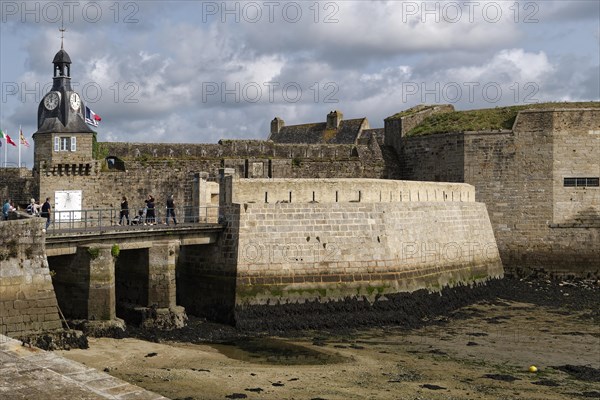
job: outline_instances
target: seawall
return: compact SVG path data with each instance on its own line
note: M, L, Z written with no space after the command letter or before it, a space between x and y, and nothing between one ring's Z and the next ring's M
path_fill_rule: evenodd
M233 319L238 326L255 326L254 310L261 306L261 315L267 320L264 306L317 303L325 306L342 301L361 301L372 303L385 300L387 296L418 291L440 292L445 288L475 284L503 276L503 269L485 205L474 201L473 186L457 184L387 181L378 186L376 182L349 179L331 180L296 180L291 202L253 202L252 197L262 198L264 191L277 193L279 182L266 180L235 180L228 177L222 187L222 213L226 226L219 243L219 252L207 252L197 256L198 266L194 272L187 271L190 281L212 281L206 288L206 301L212 301L211 306L199 304L187 308L202 312L210 308L218 309L221 316ZM379 191L401 188L414 193L411 197L403 196L404 201L376 201L362 202L372 196L379 199ZM454 202L446 196L438 196L438 201L427 201L425 196L415 194L420 193L455 193ZM323 202L294 202L302 195L312 197L313 192ZM221 304L211 292L211 287L223 294ZM366 197L358 201L353 190L364 192ZM232 198L249 200L243 203L227 202ZM336 188L339 196L335 203ZM274 316L278 312L272 307Z

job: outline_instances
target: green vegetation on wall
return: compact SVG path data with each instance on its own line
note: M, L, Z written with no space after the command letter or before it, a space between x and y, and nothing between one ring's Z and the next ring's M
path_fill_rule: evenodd
M87 249L87 251L91 258L93 260L99 257L100 249L95 247L91 247Z
M111 249L111 255L115 258L117 258L118 257L120 253L120 249L118 245L119 244L114 244Z
M443 133L449 133L470 131L511 130L519 111L531 109L572 108L596 108L600 107L600 102L582 102L576 103L570 102L568 103L542 103L505 107L501 107L486 109L450 112L431 115L423 120L424 121L409 131L406 136L416 136Z

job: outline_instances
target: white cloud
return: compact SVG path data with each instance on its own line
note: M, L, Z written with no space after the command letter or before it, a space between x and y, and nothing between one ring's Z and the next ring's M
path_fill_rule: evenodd
M471 101L465 92L454 104L459 108L478 108L522 102L528 93L525 84L535 83L535 98L542 100L587 100L600 98L598 46L597 2L516 2L480 1L471 21L463 4L461 18L451 23L450 9L435 11L437 16L406 8L410 5L423 6L424 2L375 1L369 2L319 2L318 22L314 23L315 2L301 2L303 16L297 23L288 22L276 13L273 24L265 18L258 23L222 23L219 15L203 22L201 11L203 2L180 2L176 8L165 2L140 2L136 24L114 23L106 2L106 18L94 24L79 20L67 26L65 49L71 54L73 82L79 84L78 91L88 82L101 87L102 97L87 102L103 119L99 131L101 140L192 142L215 142L222 138L267 138L271 118L281 116L288 124L323 121L329 109L341 109L347 118L368 116L372 126L382 126L385 117L416 104L435 100L425 92L433 88L442 103L452 99L444 98L444 85L455 82L466 91L465 83L477 82L476 97ZM29 88L52 82L52 58L61 45L57 24L10 21L0 26L1 80ZM22 92L4 99L0 112L1 127L13 132L20 123L30 132L35 131L38 103L43 93L21 100ZM233 101L233 96L221 97L221 84L233 91L237 82L241 88L255 82L264 90L259 102L246 101L242 92L240 102ZM291 83L299 84L303 97L297 102L286 101L282 93L282 86ZM482 96L481 88L488 83L498 84L503 96L495 103ZM502 18L493 22L492 7L485 16L481 11L488 3L502 6ZM206 97L206 83L217 83L219 93ZM280 85L271 100L265 82L276 82ZM427 2L426 7L442 6L464 2ZM537 17L538 23L525 23L524 17ZM323 23L326 16L337 19L338 23ZM417 85L417 92L408 96L412 83ZM517 22L513 9L516 3L520 7Z

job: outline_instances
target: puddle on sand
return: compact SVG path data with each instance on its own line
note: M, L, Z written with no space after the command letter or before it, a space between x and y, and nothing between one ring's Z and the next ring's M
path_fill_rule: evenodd
M330 354L280 340L272 338L253 338L251 339L242 339L234 341L209 345L224 355L232 359L259 364L282 365L320 365L340 363L348 359L338 354Z

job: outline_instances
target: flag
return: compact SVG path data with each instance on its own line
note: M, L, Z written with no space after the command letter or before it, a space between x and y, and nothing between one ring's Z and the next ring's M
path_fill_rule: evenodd
M10 138L10 136L5 134L6 142L13 145L13 146L17 146L15 142Z
M2 139L6 138L6 134L0 129L0 139Z
M98 126L100 121L101 121L101 117L93 112L90 108L86 106L85 109L85 122L90 125L97 127Z
M20 128L20 141L24 146L29 147L30 145L23 134L22 130Z

